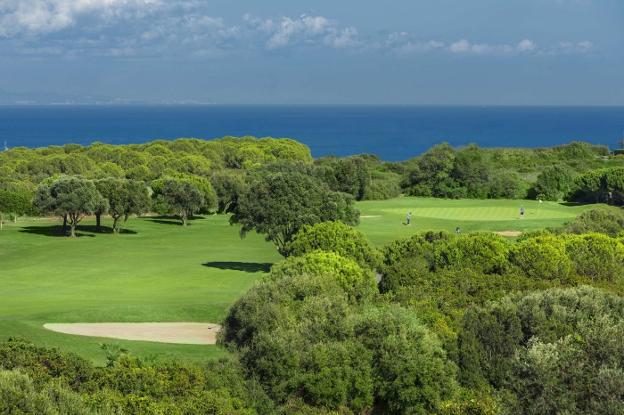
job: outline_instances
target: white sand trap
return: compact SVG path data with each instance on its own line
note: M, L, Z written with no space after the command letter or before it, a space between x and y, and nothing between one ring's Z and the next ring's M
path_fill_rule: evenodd
M380 215L362 215L359 217L363 219L372 218L379 218L382 216Z
M84 336L99 337L128 340L182 344L211 345L216 343L216 336L221 327L217 324L205 323L174 322L166 323L98 323L44 324L44 328L60 333Z

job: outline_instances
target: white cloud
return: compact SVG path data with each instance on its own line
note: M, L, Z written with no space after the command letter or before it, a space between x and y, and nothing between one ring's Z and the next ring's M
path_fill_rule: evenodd
M523 39L525 40L520 41L517 46L517 50L521 52L529 52L534 51L537 47L537 45L532 41L528 39Z
M297 18L285 17L276 20L270 19L261 19L245 14L244 19L251 31L266 37L265 42L266 48L270 50L279 49L295 45L323 45L334 48L345 48L359 45L357 28L353 27L341 27L326 17L303 15Z
M469 52L471 49L472 45L467 40L463 39L454 43L449 46L449 50L454 53L462 53Z
M121 58L135 56L168 56L202 58L216 58L233 54L260 53L267 51L313 48L352 49L367 53L390 53L400 56L429 53L446 53L477 56L497 56L587 54L595 47L591 41L564 42L544 47L527 38L515 43L474 43L465 38L450 43L445 39L423 39L410 32L393 32L389 34L361 34L356 27L341 24L327 17L318 15L301 15L297 17L259 18L247 14L233 23L212 14L210 2L203 0L0 0L0 53L7 55L75 56L98 55Z
M492 55L515 55L523 53L535 53L539 52L539 48L535 42L529 39L524 39L515 44L498 44L472 43L465 39L463 39L451 44L448 48L449 51L456 54Z
M406 32L394 32L389 34L383 43L374 45L378 48L393 52L399 55L409 55L415 53L421 53L441 49L446 46L444 42L436 40L422 40L414 38L413 36Z
M140 14L145 10L160 5L160 0L3 0L0 4L0 36L9 37L20 33L33 34L44 34L59 31L70 27L77 23L79 18L86 15L96 14L99 20L104 20L123 17L136 14Z

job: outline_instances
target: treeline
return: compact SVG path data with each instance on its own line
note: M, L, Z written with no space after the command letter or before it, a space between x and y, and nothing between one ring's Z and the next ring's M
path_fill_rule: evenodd
M325 157L313 160L309 150L305 145L289 139L242 137L228 137L217 140L181 139L171 141L159 140L143 144L115 145L97 143L87 146L71 144L34 149L14 148L0 153L0 212L6 216L39 213L24 206L24 200L32 199L40 183L62 176L79 176L85 179L95 180L113 178L145 183L150 189L154 183L169 178L191 178L204 187L209 183L217 197L216 211L231 212L239 196L245 191L250 175L267 166L290 164L305 166L301 171L326 185L330 190L348 194L357 200L388 199L401 194L450 198L539 198L547 200L596 201L618 204L624 199L619 177L624 169L623 157L610 155L605 147L580 142L544 149L480 148L474 145L456 149L443 143L406 162L383 162L375 156Z
M227 137L218 140L179 139L172 141L159 140L144 144L118 146L96 143L89 146L69 145L34 149L16 148L0 153L0 221L26 214L34 215L57 214L66 218L68 212L61 212L57 206L34 203L43 192L40 188L60 179L75 178L73 182L64 181L78 186L77 180L93 182L102 197L112 204L111 195L105 195L112 182L143 193L140 183L159 196L147 207L161 213L177 214L185 224L187 218L200 211L233 212L238 199L249 189L249 183L268 165L282 170L286 164L292 169L309 176L316 182L332 191L347 194L357 200L390 198L400 195L400 176L391 165L371 156L358 156L343 158L325 158L313 160L307 147L290 139L282 139L245 137L241 138ZM80 215L105 213L102 201L83 201ZM176 194L188 194L190 200L171 203ZM130 214L145 212L146 205L123 214L126 219Z
M594 170L624 167L624 158L610 155L606 147L597 146L581 142L573 142L566 145L549 148L525 149L501 148L484 149L473 145L456 149L447 144L437 145L420 156L401 164L404 171L402 190L408 195L450 198L501 198L520 199L525 198L549 200L573 200L572 195L580 187L575 178Z

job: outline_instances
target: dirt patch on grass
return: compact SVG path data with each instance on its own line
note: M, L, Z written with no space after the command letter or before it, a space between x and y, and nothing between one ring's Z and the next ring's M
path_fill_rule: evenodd
M497 234L504 237L518 237L522 235L522 232L518 231L502 231L498 232L494 232Z
M170 343L180 344L211 345L216 343L216 336L221 327L217 324L205 323L177 322L169 322L167 323L96 323L44 324L44 328L60 333L84 336L109 338L125 340Z

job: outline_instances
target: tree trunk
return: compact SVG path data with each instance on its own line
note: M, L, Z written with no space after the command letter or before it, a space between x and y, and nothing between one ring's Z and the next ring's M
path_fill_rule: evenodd
M76 238L76 233L75 231L76 225L72 223L70 226L70 237L72 238Z
M181 213L180 216L182 221L182 225L186 227L187 225L187 215L185 213Z
M97 213L99 214L96 214L96 227L97 231L100 231L101 229L101 214Z
M67 215L66 213L63 217L63 224L62 231L65 236L67 233Z
M118 234L120 230L119 227L119 220L120 218L115 216L114 218L113 216L113 232L114 234Z

